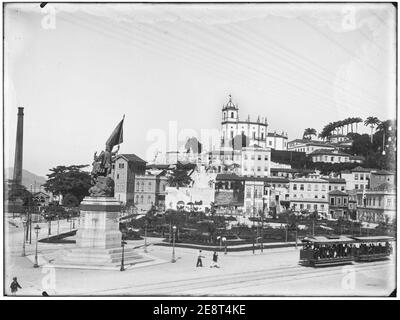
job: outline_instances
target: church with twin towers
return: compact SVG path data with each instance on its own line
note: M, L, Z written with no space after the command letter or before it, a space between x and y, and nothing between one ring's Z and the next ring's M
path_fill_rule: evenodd
M256 120L251 120L249 115L244 121L239 116L239 110L238 105L233 102L231 94L229 95L227 103L223 105L222 110L221 133L221 147L223 148L232 146L232 140L237 136L243 135L247 137L250 146L257 146L263 148L271 148L277 150L286 150L288 139L287 133L268 132L268 126L267 117L263 116L258 116Z

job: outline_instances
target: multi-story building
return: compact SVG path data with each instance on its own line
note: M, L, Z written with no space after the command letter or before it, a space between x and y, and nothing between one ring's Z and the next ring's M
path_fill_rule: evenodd
M388 183L384 183L370 190L362 190L357 191L357 216L358 220L363 221L375 223L384 222L393 222L396 215L396 190L395 185Z
M341 191L337 190L333 190L328 193L329 197L329 213L331 217L332 218L336 219L341 218L347 219L351 218L351 211L355 211L354 202L350 202L349 195L348 193Z
M165 172L161 172L160 174L156 175L148 174L140 175L136 175L135 180L134 203L139 212L147 211L154 206L158 208L165 208L165 200L167 183L167 179L165 176Z
M259 177L270 176L271 148L263 148L254 146L252 147L246 147L242 149L241 156L242 159L241 164L241 172L243 176L254 176Z
M244 135L249 138L249 145L258 145L263 148L267 147L267 131L268 125L266 117L262 118L258 117L257 121L251 121L249 116L246 120L240 120L238 106L233 103L231 95L229 95L229 101L224 105L222 109L222 120L221 124L222 128L221 142L221 146L226 147L232 147L232 140L238 135Z
M359 166L351 170L342 171L340 175L342 179L346 179L346 190L363 189L368 189L370 186L370 181L371 169L363 168Z
M329 177L331 178L321 178L323 179L327 181L328 181L329 185L328 186L328 191L337 191L335 190L343 191L343 193L346 189L346 180L341 178L333 178Z
M244 201L244 177L231 173L229 174L217 174L215 181L215 206L218 214L241 214L243 209Z
M144 175L146 170L146 162L134 154L119 154L116 158L113 164L113 168L112 173L114 180L114 197L118 200L124 204L134 202L135 186L135 180L137 175Z
M334 146L328 143L323 142L314 140L302 139L296 139L289 142L288 142L287 146L287 150L290 151L305 152L307 155L319 149L334 150L335 148Z
M297 178L295 179L289 179L289 194L290 204L292 208L297 211L306 210L310 212L316 211L326 216L328 212L328 191L329 181L322 179Z
M370 174L370 189L374 189L380 185L384 183L389 183L395 185L396 185L395 177L395 173L390 171L384 170L372 170Z
M287 150L288 137L287 133L281 132L283 133L279 134L275 132L269 132L267 135L267 147L268 147L275 150Z
M337 150L325 149L317 149L310 153L309 156L313 162L337 163L348 163L353 162L350 159L351 155L345 153Z

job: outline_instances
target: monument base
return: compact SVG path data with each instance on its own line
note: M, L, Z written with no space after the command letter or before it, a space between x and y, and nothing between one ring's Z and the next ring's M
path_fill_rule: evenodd
M80 226L77 231L76 240L77 247L66 251L61 260L56 262L57 266L62 267L62 265L88 268L91 266L97 269L103 267L115 268L121 265L122 257L122 249L121 245L122 235L119 229L120 204L116 199L109 197L86 197L82 202L80 206ZM133 249L126 246L124 248L124 265L128 266L153 261L151 257L142 255Z

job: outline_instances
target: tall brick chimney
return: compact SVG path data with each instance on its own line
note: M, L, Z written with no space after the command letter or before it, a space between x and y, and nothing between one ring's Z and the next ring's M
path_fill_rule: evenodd
M17 127L16 138L15 155L14 166L13 179L15 183L21 184L22 182L22 177L23 155L23 123L24 111L23 113L24 108L19 106L18 111L18 118Z

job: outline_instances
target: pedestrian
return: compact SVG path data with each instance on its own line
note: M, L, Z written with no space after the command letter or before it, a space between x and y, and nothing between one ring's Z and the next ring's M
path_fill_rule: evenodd
M211 263L210 268L214 267L219 268L218 263L218 255L216 251L215 250L213 256L212 261L212 265Z
M13 277L13 280L10 286L12 295L16 295L16 292L18 291L18 287L20 289L22 289L22 288L17 281L17 277Z
M199 250L197 261L196 267L203 267L202 260L203 257L204 259L204 256L202 256L202 250Z
M42 294L42 296L49 296L47 292L45 291L43 291Z

